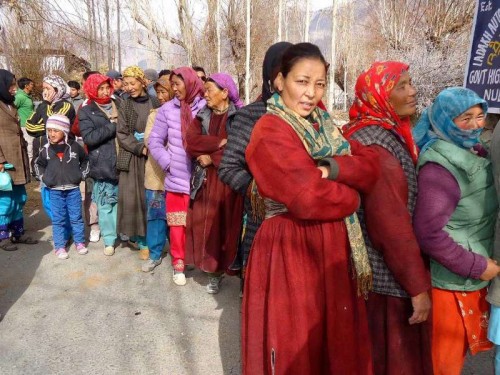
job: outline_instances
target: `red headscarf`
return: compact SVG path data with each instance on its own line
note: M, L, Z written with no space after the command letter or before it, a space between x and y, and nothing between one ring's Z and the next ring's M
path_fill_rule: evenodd
M347 139L356 131L367 126L375 125L383 127L385 129L392 130L399 134L404 141L414 163L416 163L418 158L418 149L411 134L411 126L409 117L401 118L397 115L389 101L389 97L392 90L398 82L402 74L408 71L409 65L400 62L390 61L385 62L376 62L366 71L361 74L358 78L355 87L355 100L349 111L350 122L343 127L343 134Z
M83 88L86 95L90 100L102 105L111 103L111 96L114 91L112 83L110 78L101 74L97 73L89 76L85 82ZM109 84L111 89L109 96L102 98L98 98L98 87L105 82Z
M189 67L181 67L172 71L171 76L176 75L181 77L185 85L186 95L184 99L180 101L181 115L181 130L183 142L185 144L186 133L189 126L193 119L190 104L194 101L196 97L202 96L204 93L204 88L203 83L197 75L195 70Z

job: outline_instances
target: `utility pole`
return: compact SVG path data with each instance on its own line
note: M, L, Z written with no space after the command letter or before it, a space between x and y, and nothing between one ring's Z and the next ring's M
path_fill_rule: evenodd
M251 44L250 46L251 41L250 34L251 28L250 13L251 9L250 2L252 0L246 0L246 67L245 72L246 70L245 77L245 103L249 105L250 99L250 58Z

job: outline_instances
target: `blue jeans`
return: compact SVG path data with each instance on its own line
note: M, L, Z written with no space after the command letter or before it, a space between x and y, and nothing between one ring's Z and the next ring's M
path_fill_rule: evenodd
M59 190L48 189L50 193L50 208L52 217L54 249L64 248L69 238L65 230L65 226L68 219L70 223L73 234L74 243L85 243L85 237L84 224L82 214L82 201L79 187L74 189L61 191Z
M42 183L41 184L41 195L42 205L47 215L51 221L53 220L51 208L51 204L50 193L51 190ZM64 227L64 237L68 239L70 238L72 232L71 231L71 226L69 221L69 217L66 217L66 221Z
M150 190L146 189L145 193L146 197L147 217L147 230L146 241L149 248L151 261L160 259L166 243L167 236L166 213L165 193L161 191Z

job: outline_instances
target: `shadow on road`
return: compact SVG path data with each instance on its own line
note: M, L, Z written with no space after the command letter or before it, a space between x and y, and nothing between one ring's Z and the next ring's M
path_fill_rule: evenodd
M27 235L40 241L35 245L30 245L18 244L18 250L9 252L0 249L0 307L1 321L7 315L9 310L18 300L30 285L39 266L43 257L52 251L52 246L50 242L42 239L43 234L42 229L49 225L49 221L44 212L40 210L36 210L34 214L31 212L25 213L25 227Z

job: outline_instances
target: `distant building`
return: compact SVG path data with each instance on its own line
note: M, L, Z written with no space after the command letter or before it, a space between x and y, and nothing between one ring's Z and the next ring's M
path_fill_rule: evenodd
M21 55L25 59L29 59L31 54L36 53L38 55L43 54L44 56L40 65L40 71L49 74L56 72L62 72L69 73L72 71L86 71L91 70L91 64L86 60L70 52L65 50L49 49L45 49L33 51L27 49L23 50L17 50L15 56L13 56L14 59ZM0 68L4 69L8 69L7 56L1 48L0 50Z

